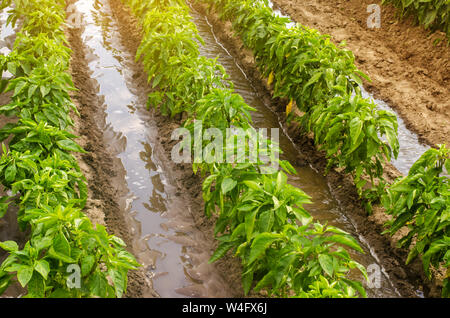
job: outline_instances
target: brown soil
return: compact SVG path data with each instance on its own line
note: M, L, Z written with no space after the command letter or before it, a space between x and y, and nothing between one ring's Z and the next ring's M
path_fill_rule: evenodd
M347 46L355 55L357 67L372 78L372 83L365 82L365 88L377 98L385 101L398 111L409 129L417 133L422 141L432 146L444 143L450 146L450 48L442 32L429 33L420 26L413 26L413 18L398 20L397 11L392 5L381 6L381 29L367 29L367 5L375 3L381 5L381 0L273 0L274 4L295 21L318 30L323 34L329 34L334 44L346 40ZM438 44L434 44L435 39L443 39Z
M339 202L344 211L348 211L348 215L356 225L359 233L369 241L371 246L376 252L381 264L389 275L392 281L403 297L417 297L415 290L422 290L426 297L440 297L440 282L430 281L425 278L421 265L418 260L407 266L404 265L407 255L406 251L395 247L396 239L379 234L383 231L383 224L388 218L381 207L376 207L372 216L368 216L357 194L351 177L333 169L326 177L332 194ZM234 36L230 22L222 22L213 10L207 15L210 22L214 27L214 31L219 40L226 46L227 50L231 53L250 79L266 105L270 106L276 113L296 145L301 150L297 164L302 162L306 165L311 165L321 173L325 173L326 163L325 154L317 151L312 138L301 133L298 127L294 125L288 126L285 120L285 108L287 101L272 98L271 90L257 69L252 52L245 48L241 40ZM385 176L387 180L392 180L401 174L393 166L388 164L385 168ZM205 7L197 3L193 6L202 13L206 14Z

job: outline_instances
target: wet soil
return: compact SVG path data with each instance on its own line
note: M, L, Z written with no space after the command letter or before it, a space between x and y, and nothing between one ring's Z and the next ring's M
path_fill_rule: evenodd
M444 33L438 31L431 34L421 26L415 26L412 18L402 20L398 18L398 12L392 5L382 6L380 0L274 0L273 2L283 13L288 15L295 21L318 30L323 34L329 34L334 44L346 40L347 46L355 55L357 67L372 79L371 83L365 82L364 87L377 98L386 102L400 114L409 129L417 133L422 141L432 146L443 143L450 145L450 47L447 43ZM381 5L381 29L367 29L367 20L370 14L366 10L369 4Z

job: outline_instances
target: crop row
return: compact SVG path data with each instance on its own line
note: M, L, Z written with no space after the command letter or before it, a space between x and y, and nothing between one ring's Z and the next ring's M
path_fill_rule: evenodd
M63 0L2 0L0 8L11 7L7 23L21 23L21 30L17 35L13 50L8 56L0 56L0 74L9 71L13 77L1 79L0 92L11 92L11 103L0 106L0 114L8 116L16 116L18 120L14 123L7 124L0 129L0 140L4 141L9 138L9 149L2 143L3 154L0 159L0 182L11 195L0 198L0 217L4 215L11 203L19 205L18 221L21 228L30 230L29 240L22 247L13 241L0 242L0 247L10 253L0 266L0 295L16 278L22 287L27 288L27 297L121 297L126 290L128 270L135 269L139 266L132 255L125 250L125 244L120 238L108 234L104 226L98 225L94 226L82 211L87 201L88 191L85 179L72 152L86 152L73 140L77 137L68 131L74 125L69 113L79 114L69 96L69 91L75 90L68 71L71 51L68 47L63 28L65 17L65 4Z
M236 154L241 150L245 156L252 151L247 139L237 143L237 136L230 135L224 147L211 149L211 155L215 160L193 163L194 173L200 171L203 177L203 194L206 216L217 215L215 234L220 243L209 262L214 262L231 251L241 259L243 268L242 282L246 295L250 291L266 290L269 295L304 297L353 297L367 295L361 283L348 279L349 270L356 268L367 278L365 268L353 260L344 246L363 252L355 239L347 233L335 227L324 225L314 221L303 205L310 202L310 198L301 190L289 184L287 174L295 174L295 169L286 161L277 161L283 170L270 170L260 158L265 156L274 159L279 151L277 144L269 143L267 148L257 146L256 162L223 162L222 154ZM232 127L241 129L251 135L254 130L251 125L250 112L254 110L246 104L241 96L235 93L223 67L214 60L199 56L199 42L202 43L184 0L122 0L131 7L143 30L143 38L136 57L144 66L154 90L149 96L148 106L158 107L163 114L172 115L186 112L187 118L183 125L192 136L210 136L214 128L226 136L226 129ZM181 143L184 147L192 146L188 143Z
M401 10L401 16L413 15L418 23L422 24L427 29L435 30L438 29L445 32L450 41L450 2L446 0L429 0L425 1L405 0L383 0L382 3L391 3Z
M328 37L299 24L290 28L285 25L290 19L277 17L263 0L254 1L242 0L197 0L207 3L210 9L215 8L223 19L231 21L233 29L253 52L259 69L268 79L268 84L273 86L274 96L291 99L286 111L290 114L293 100L303 114L295 116L306 132L314 132L316 145L325 150L330 162L328 168L334 166L343 167L354 176L355 185L363 196L371 201L382 201L388 214L392 215L392 220L386 223L386 232L393 235L406 226L410 229L399 242L399 247L411 247L407 264L418 255L422 256L425 273L430 277L430 264L437 268L442 265L447 268L447 277L444 281L443 296L448 295L448 280L450 260L449 243L450 206L449 179L444 174L444 167L449 171L449 151L443 146L425 152L413 166L407 177L400 178L388 186L383 179L383 166L393 153L396 158L399 150L397 135L397 119L392 113L375 109L373 102L362 98L359 88L363 74L356 69L353 54L332 44ZM377 188L361 191L365 185L364 174L370 175L372 188L378 182ZM379 139L385 134L387 143ZM370 202L366 205L370 212Z
M383 163L398 155L399 147L397 135L397 118L393 113L377 109L372 100L361 98L360 85L362 84L361 77L367 77L355 67L353 52L337 47L330 41L329 36L322 35L317 31L298 24L292 28L285 26L290 19L276 16L264 0L253 1L249 0L232 1L228 0L197 0L216 8L221 18L231 21L233 29L240 37L246 47L252 50L258 67L273 88L274 96L291 100L286 108L287 115L300 122L305 132L313 132L316 145L325 151L328 159L328 169L334 166L343 167L346 173L351 173L359 193L368 199L367 207L371 209L370 200L378 197L384 185L383 174ZM302 116L291 110L294 104L302 112ZM370 184L363 176L370 176ZM381 140L384 135L388 142Z

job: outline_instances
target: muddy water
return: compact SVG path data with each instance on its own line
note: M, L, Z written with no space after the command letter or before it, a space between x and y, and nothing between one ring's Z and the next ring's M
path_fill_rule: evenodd
M339 227L351 233L354 237L358 238L366 254L353 253L352 257L367 267L380 269L380 286L371 288L366 285L369 297L397 297L401 296L399 292L392 284L386 272L382 268L375 252L365 238L360 235L356 225L352 220L348 218L332 195L324 177L309 166L295 167L299 175L290 178L290 183L300 188L312 197L313 204L305 206L316 219ZM280 120L259 97L251 82L224 46L216 37L214 28L205 17L191 8L191 13L193 17L193 21L197 26L200 35L206 43L201 47L201 54L210 58L218 57L218 61L225 67L226 71L234 85L236 92L243 96L247 103L258 110L252 114L255 128L278 128L280 132L280 147L283 151L282 158L294 163L300 151L286 134L280 124ZM359 275L355 273L354 279L360 279Z
M106 114L105 123L98 123L105 132L105 139L122 163L126 173L125 181L129 189L128 201L128 211L134 218L134 234L141 248L138 259L146 268L148 276L152 279L153 287L161 297L229 297L232 293L215 268L207 263L210 256L210 246L205 243L209 241L195 226L187 204L178 199L176 193L176 181L166 163L170 160L156 141L157 132L150 113L145 110L145 92L140 92L134 85L130 70L135 60L120 43L120 35L107 0L98 1L80 0L75 5L77 11L82 14L83 31L82 36L92 76L98 82L98 94L104 97L104 106Z
M378 109L390 111L396 115L398 119L398 137L400 148L398 157L391 160L392 165L405 175L407 175L411 167L414 163L424 152L430 148L428 145L420 143L417 134L409 130L402 119L396 111L391 108L388 104L381 100L375 98L361 86L361 89L363 97L373 100ZM284 14L269 0L269 5L277 16L291 18ZM291 22L286 25L290 27L295 26L296 22Z

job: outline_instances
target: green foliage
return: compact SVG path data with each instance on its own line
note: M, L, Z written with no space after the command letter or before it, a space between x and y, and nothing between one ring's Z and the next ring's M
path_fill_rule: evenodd
M216 8L222 18L231 21L233 29L248 48L252 50L259 69L273 87L274 97L280 97L292 100L286 110L290 118L294 118L301 123L305 132L314 132L316 144L325 151L328 159L328 169L336 165L345 168L345 172L352 173L359 194L368 199L367 206L370 212L370 202L377 200L383 182L383 163L398 155L397 120L395 114L376 110L372 102L361 97L360 86L363 78L370 80L356 68L353 53L331 43L329 36L322 35L317 31L298 24L294 27L287 28L286 23L289 19L276 16L264 0L253 1L247 0L234 1L228 0L200 0ZM303 115L298 117L291 109L293 100ZM361 178L362 175L370 176L371 184ZM381 141L380 136L386 136L387 142ZM366 183L369 189L363 190Z
M17 35L13 50L8 56L0 58L0 74L7 70L14 76L0 83L0 92L7 91L13 92L10 104L0 106L0 113L7 116L16 116L20 119L15 123L7 124L0 129L0 142L9 138L9 150L3 143L0 161L0 183L13 192L13 197L4 196L0 200L0 217L3 217L12 201L19 206L18 220L22 230L30 229L30 238L22 249L13 241L0 242L0 248L10 253L0 266L0 295L16 279L28 292L25 297L122 297L127 285L127 272L139 266L132 255L126 251L124 242L119 238L108 234L102 225L94 226L82 211L87 201L88 191L85 178L71 152L85 152L75 141L76 136L65 130L74 124L70 116L70 110L78 113L69 96L69 91L75 89L68 73L70 54L62 27L65 1L33 0L2 1L2 7L14 2L15 6L9 12L8 22L15 24L20 18L23 29ZM68 282L71 278L70 265L77 265L80 270L80 286L71 286Z
M399 241L399 247L410 247L407 264L419 255L422 259L425 272L431 278L430 267L442 265L450 269L450 190L448 174L450 170L450 162L449 151L442 144L439 149L430 149L421 156L411 168L408 176L398 179L388 187L382 201L387 211L393 218L386 224L387 228L386 232L393 235L406 226L409 230ZM443 297L449 297L448 290L443 289ZM444 174L447 169L447 175Z
M206 179L203 185L205 204L208 213L216 209L215 204L219 202L219 215L215 231L220 243L210 261L215 261L231 250L242 259L244 289L247 294L252 287L256 292L266 287L270 295L281 296L306 296L313 290L312 284L325 278L334 282L329 288L331 294L321 293L325 297L331 296L334 292L336 297L354 297L357 291L365 298L365 293L360 282L345 280L351 268L357 268L366 276L365 268L353 261L345 249L334 245L338 243L363 253L356 240L347 233L332 226L324 226L319 223L313 223L313 219L303 207L304 204L310 203L310 199L303 191L288 184L286 175L281 171L272 175L262 175L254 165L252 170L239 165L234 168L230 165L222 166Z
M345 95L344 97L338 96L329 100L325 106L317 106L311 114L306 115L301 119L304 125L314 132L315 141L319 148L326 150L329 159L328 169L335 165L346 168L345 172L353 173L357 188L360 192L367 182L363 177L364 174L369 176L373 185L375 178L383 179L383 161L391 159L391 150L390 146L378 137L385 135L396 157L399 151L399 144L396 136L397 128L397 120L394 114L384 111L376 111L375 105L357 95L352 97ZM365 197L370 196L366 192Z
M448 176L441 176L444 165L449 170L448 152L442 146L440 150L433 149L426 152L411 169L408 177L398 180L385 192L386 185L383 176L383 164L398 156L399 148L397 133L398 126L395 114L375 109L374 103L361 97L359 87L362 78L369 79L355 67L353 53L331 44L329 37L297 23L295 27L286 28L289 19L276 16L269 7L266 0L251 1L247 0L234 1L228 0L197 0L207 3L210 8L215 8L223 19L231 21L234 31L253 52L260 71L268 78L268 84L272 86L275 97L282 97L291 100L286 110L289 116L294 101L301 112L301 116L290 115L300 122L306 132L313 132L316 145L327 153L328 163L327 169L337 166L352 174L359 194L366 199L366 208L371 211L371 203L381 198L389 214L393 215L392 221L388 222L388 233L393 235L406 224L411 230L399 243L404 247L414 245L408 257L408 263L418 255L422 255L425 271L430 276L429 265L442 263L449 269L448 237L449 205ZM393 1L404 8L404 13L417 12L420 22L433 29L441 27L449 34L449 1L410 1ZM319 295L326 290L330 282L319 278L311 287ZM443 296L449 296L449 284L447 278L444 283Z
M52 37L61 32L61 26L65 19L64 6L65 8L65 1L61 0L11 0L6 0L3 6L8 6L15 5L8 11L9 15L7 21L8 25L10 22L14 28L19 18L22 24L22 32L30 35L31 36L37 36L40 34L47 34L47 36Z
M244 102L243 98L235 93L222 66L215 60L199 57L198 43L202 43L195 26L190 20L188 9L184 1L154 1L124 0L131 8L140 21L144 34L137 56L142 62L154 89L149 96L148 105L159 108L162 113L172 116L183 112L188 116L183 125L194 135L196 130L202 137L213 127L225 136L227 128L241 128L244 132L245 143L240 143L236 136L230 136L214 155L223 156L237 153L235 164L225 163L221 160L197 162L193 164L194 172L200 171L205 178L203 184L203 194L206 216L217 215L215 234L220 243L209 262L216 261L231 251L241 259L243 267L242 281L245 293L265 289L272 295L284 297L288 296L309 297L347 297L366 296L361 283L347 279L350 270L356 268L366 276L365 269L351 259L347 251L343 246L363 253L356 240L347 233L331 226L324 226L316 222L303 207L310 199L303 191L288 184L286 173L295 174L295 169L286 161L278 161L283 171L276 171L265 166L261 159L263 155L275 161L280 150L276 144L268 143L267 147L250 147L250 139L255 131L252 127L250 112L254 110ZM239 163L240 156L248 158L250 153L255 154L253 162ZM244 150L240 155L238 150Z
M413 15L418 23L422 24L427 29L435 30L438 29L446 33L449 40L450 40L450 2L447 0L423 0L419 1L409 0L383 0L382 4L389 2L401 9L401 16Z

